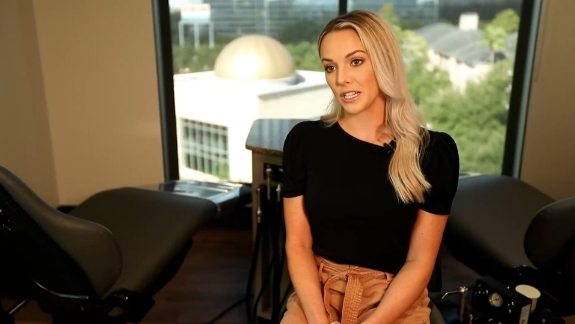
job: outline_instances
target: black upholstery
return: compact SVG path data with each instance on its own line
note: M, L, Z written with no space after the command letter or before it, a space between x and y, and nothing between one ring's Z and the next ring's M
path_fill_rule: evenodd
M537 214L528 227L525 237L524 243L526 252L528 257L537 268L543 271L558 271L575 280L575 197L570 197L559 200L547 205L539 210Z
M494 275L505 271L510 268L520 265L533 266L525 252L523 244L525 234L530 223L539 209L553 201L550 197L523 182L508 176L489 175L461 176L444 236L444 243L447 248L455 257L480 274Z
M208 220L217 214L216 205L209 200L157 191L133 188L122 188L105 191L88 198L69 214L61 213L47 204L10 171L0 166L0 239L2 267L9 268L11 274L17 274L16 282L20 297L35 299L43 310L53 315L54 322L89 323L139 321L153 304L153 294L165 284L174 275L191 246L193 234Z
M508 176L486 175L460 177L458 190L456 194L444 237L444 245L456 258L481 275L492 276L511 285L523 283L531 284L543 291L542 303L562 315L575 312L575 297L571 295L575 287L575 197L568 198L556 201L533 187L517 179Z
M575 279L575 197L569 197L554 202L542 208L531 222L526 233L524 242L527 255L540 273L540 277L547 289L557 300L558 312L564 314L575 314Z

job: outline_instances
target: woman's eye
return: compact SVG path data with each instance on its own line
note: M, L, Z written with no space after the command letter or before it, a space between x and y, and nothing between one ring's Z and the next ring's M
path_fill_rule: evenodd
M355 66L360 65L364 62L363 61L362 59L353 59L351 62L352 65Z
M325 73L326 72L333 72L335 69L335 67L331 65L327 65L329 66L324 66Z

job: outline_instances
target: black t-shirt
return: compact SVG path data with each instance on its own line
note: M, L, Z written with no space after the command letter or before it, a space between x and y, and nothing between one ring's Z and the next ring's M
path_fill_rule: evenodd
M400 202L388 177L388 167L395 148L395 142L380 146L357 139L343 130L338 123L328 127L322 121L305 121L296 125L289 133L285 140L283 152L284 184L284 197L304 196L304 207L311 229L314 253L335 262L360 266L392 273L397 273L406 260L411 230L419 208L434 214L448 215L458 182L459 162L456 144L450 136L444 133L430 131L430 140L424 151L421 163L422 171L432 187L426 194L424 203L405 204Z

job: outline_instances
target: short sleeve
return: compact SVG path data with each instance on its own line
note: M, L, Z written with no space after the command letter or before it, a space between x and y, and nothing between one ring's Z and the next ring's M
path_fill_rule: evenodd
M305 162L305 122L301 122L293 127L285 138L283 149L283 172L284 170L283 193L283 197L295 197L303 194L305 189L306 173Z
M430 131L430 140L425 150L421 164L424 175L431 186L430 190L425 195L425 202L419 207L422 209L433 214L446 215L450 213L453 200L457 189L459 174L459 157L457 147L455 142L451 136L445 133Z

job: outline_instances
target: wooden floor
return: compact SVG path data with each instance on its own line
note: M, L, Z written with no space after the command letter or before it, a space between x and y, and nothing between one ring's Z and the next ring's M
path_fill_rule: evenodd
M246 295L246 284L250 266L252 237L249 210L234 215L234 219L209 224L196 234L193 247L176 276L155 296L156 303L141 323L154 324L184 324L207 323L230 306L242 301ZM477 275L446 254L443 258L443 282L445 290L455 289L461 285L473 283ZM31 324L51 323L49 317L41 312L35 303L31 302L16 314L16 323ZM229 324L248 324L244 302L240 304L212 323ZM4 301L4 307L9 306L10 301ZM575 323L575 320L570 320L566 323Z

